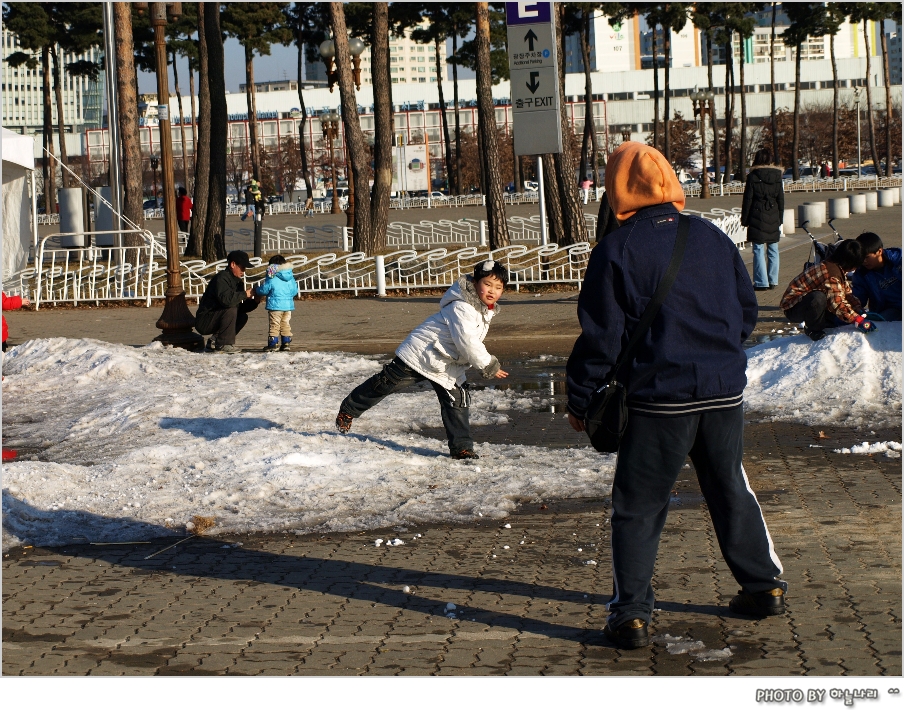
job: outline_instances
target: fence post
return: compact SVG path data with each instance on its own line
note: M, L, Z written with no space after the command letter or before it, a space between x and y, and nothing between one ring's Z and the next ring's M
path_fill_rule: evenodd
M479 247L487 247L486 231L487 224L486 220L480 220L480 226Z
M486 205L486 197L485 195L481 195L481 203L484 208Z
M348 235L349 228L346 226L342 226L342 247L343 251L348 252L350 251L349 242L349 233Z
M375 265L377 285L377 295L380 297L386 297L386 285L385 260L383 255L377 255L375 258Z

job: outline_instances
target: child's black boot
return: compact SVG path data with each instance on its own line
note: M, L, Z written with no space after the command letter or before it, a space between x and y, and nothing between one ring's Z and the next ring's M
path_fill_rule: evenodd
M288 351L292 338L289 336L281 336L281 341L280 351Z

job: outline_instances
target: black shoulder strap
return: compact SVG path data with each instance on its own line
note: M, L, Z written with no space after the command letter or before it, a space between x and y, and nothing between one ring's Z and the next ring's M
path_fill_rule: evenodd
M625 362L629 362L634 349L639 341L644 337L649 329L665 298L672 286L682 263L688 236L690 224L690 217L679 213L677 237L668 268L639 321L637 326L613 369L611 380L617 380L618 372Z

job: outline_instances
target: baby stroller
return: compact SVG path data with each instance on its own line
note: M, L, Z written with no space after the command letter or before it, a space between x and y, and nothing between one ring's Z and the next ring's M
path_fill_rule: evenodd
M820 243L817 239L807 228L809 221L802 222L800 226L807 233L811 240L811 246L808 259L804 265L804 271L815 265L820 263L830 256L836 244L844 239L834 226L831 218L827 223L832 230L835 238L834 242L830 244Z

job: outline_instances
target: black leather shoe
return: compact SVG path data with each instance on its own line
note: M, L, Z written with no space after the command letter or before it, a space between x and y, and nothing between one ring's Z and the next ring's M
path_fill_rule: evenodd
M457 452L451 453L451 458L458 460L471 459L478 459L481 457L471 450L467 449L464 449Z
M634 619L626 620L613 629L609 623L605 626L604 631L606 638L622 649L633 649L648 646L650 642L647 623L640 619Z
M737 614L759 618L785 614L784 591L780 588L753 593L742 590L729 602L729 609Z
M764 291L768 291L770 287L766 286L762 287L756 286L754 286L754 290L758 292Z
M820 340L825 337L826 334L825 331L819 330L815 330L808 328L804 328L804 332L811 340L815 342Z

